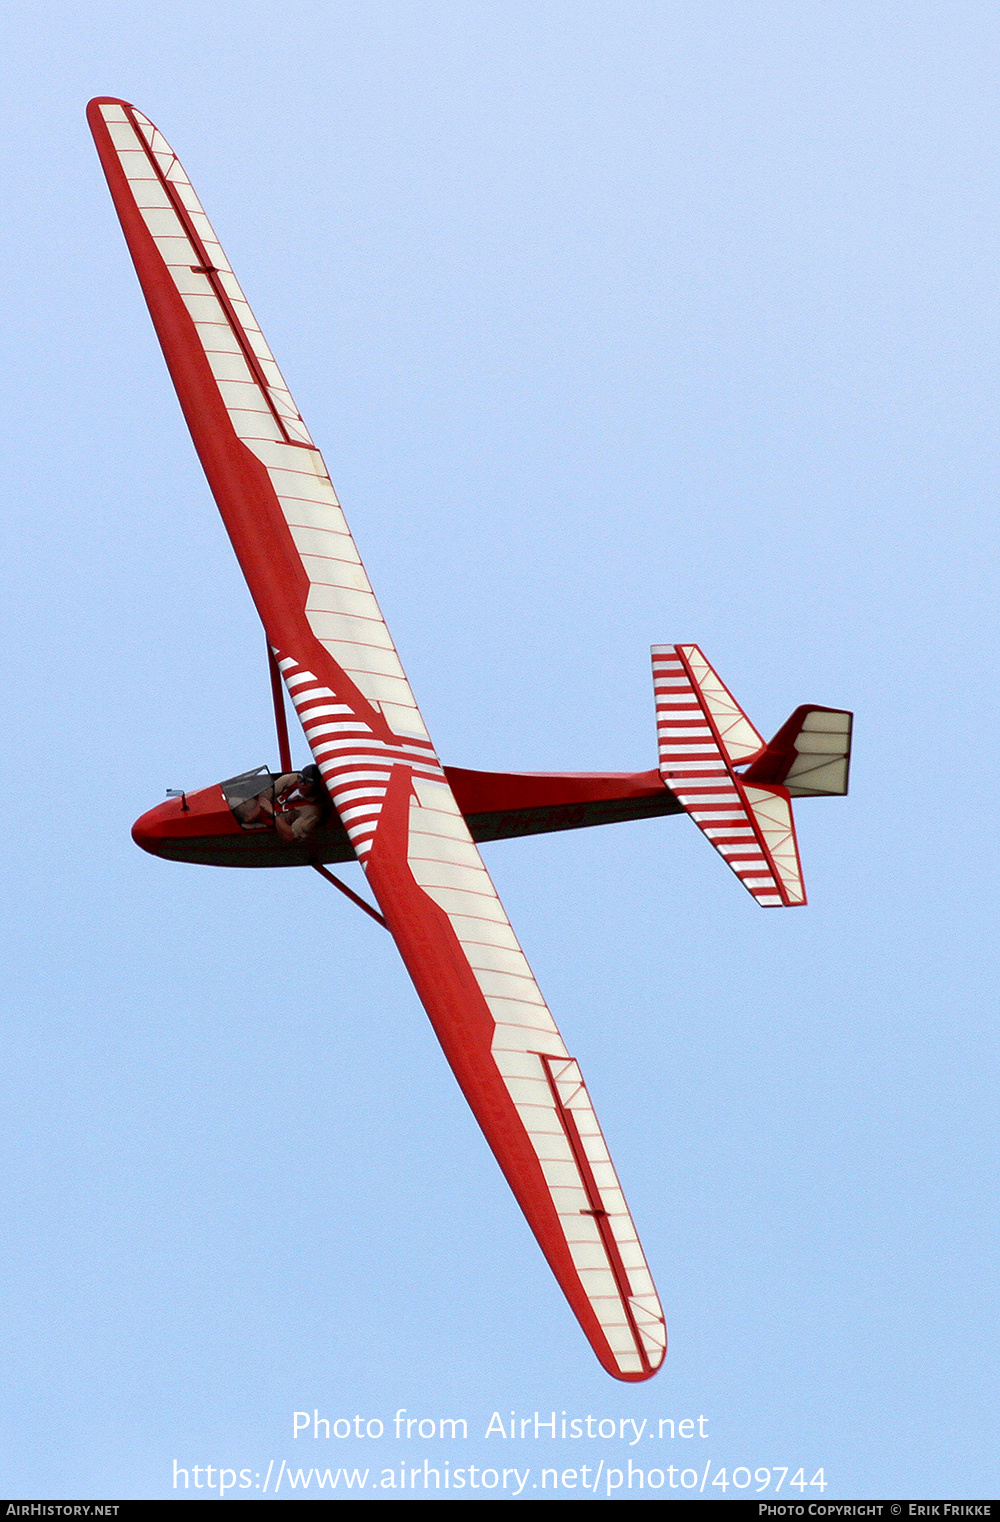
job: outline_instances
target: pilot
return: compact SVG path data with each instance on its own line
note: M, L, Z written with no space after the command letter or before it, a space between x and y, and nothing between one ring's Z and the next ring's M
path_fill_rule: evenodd
M313 833L322 817L323 807L322 781L317 767L309 766L298 772L290 772L278 776L267 790L235 806L234 812L244 828L255 829L274 828L284 842L291 844L303 841Z
M321 780L316 766L310 766L299 772L290 772L277 777L271 791L261 796L259 800L262 810L273 817L275 827L280 838L290 844L301 842L308 838L318 826L322 813Z

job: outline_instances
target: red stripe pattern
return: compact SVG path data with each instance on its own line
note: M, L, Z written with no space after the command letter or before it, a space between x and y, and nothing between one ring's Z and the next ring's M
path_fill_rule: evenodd
M704 699L695 671L707 670L715 677L697 646L653 646L652 655L660 770L663 780L720 855L761 907L775 907L806 903L789 807L784 789L756 787L748 792L734 771L708 702ZM779 843L773 815L781 818Z
M380 739L349 704L290 657L275 650L276 660L316 761L339 816L362 864L370 850L393 766L403 762L415 777L440 782L447 781L431 741L416 737L394 737L392 744Z

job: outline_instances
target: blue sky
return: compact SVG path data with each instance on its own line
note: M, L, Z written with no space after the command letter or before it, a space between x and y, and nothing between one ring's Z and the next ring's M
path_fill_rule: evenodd
M998 19L985 4L543 3L96 4L11 13L5 26L7 426L3 710L10 770L4 912L6 1135L4 1490L23 1497L169 1496L173 1461L265 1473L269 1464L369 1466L368 1494L398 1462L515 1463L486 1432L493 1411L614 1419L619 1436L525 1443L526 1498L576 1498L541 1481L543 1466L694 1464L729 1482L739 1466L826 1477L807 1497L996 1494L995 799ZM83 118L93 94L128 97L163 128L190 173L327 462L429 727L446 762L507 769L645 769L655 760L649 644L696 640L766 733L802 701L856 710L852 796L798 805L809 909L761 912L682 817L492 846L486 860L571 1051L581 1060L665 1305L672 1351L648 1386L620 1387L594 1361L462 1100L389 939L309 873L202 870L144 857L128 828L169 787L196 787L274 758L263 636L181 420ZM292 1439L299 1410L384 1422L381 1440ZM702 1417L709 1436L628 1444L619 1423ZM466 1418L468 1440L395 1440L392 1417Z

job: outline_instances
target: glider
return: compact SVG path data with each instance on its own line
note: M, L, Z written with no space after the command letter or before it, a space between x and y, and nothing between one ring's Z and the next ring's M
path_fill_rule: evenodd
M660 766L642 774L503 775L442 766L419 712L325 467L182 166L158 129L130 103L98 97L87 115L116 209L184 415L267 636L282 774L292 774L282 683L298 715L322 782L316 826L298 835L277 821L293 781L260 767L215 786L173 796L137 821L132 834L142 848L166 858L230 866L311 865L389 929L461 1088L553 1272L603 1367L621 1381L647 1380L664 1361L667 1337L660 1302L579 1067L564 1045L477 850L476 842L686 811L762 906L805 903L790 798L846 792L851 717L819 706L800 708L766 745L695 645L661 646L652 650ZM329 874L327 864L359 860L379 911Z

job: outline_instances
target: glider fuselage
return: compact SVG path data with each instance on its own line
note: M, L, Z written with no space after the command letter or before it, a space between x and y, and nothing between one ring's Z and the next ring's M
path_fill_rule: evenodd
M653 817L684 811L655 769L638 773L523 774L495 773L445 766L444 770L474 842L484 842ZM284 842L273 829L248 830L240 824L228 803L221 783L171 798L142 815L132 828L133 840L146 851L165 859L228 867L274 867L340 863L358 859L350 840L336 813L332 810L308 840L292 844Z

